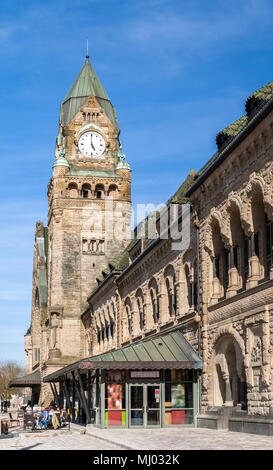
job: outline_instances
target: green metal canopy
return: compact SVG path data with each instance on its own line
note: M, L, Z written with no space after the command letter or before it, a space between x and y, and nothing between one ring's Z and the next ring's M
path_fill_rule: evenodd
M41 384L41 375L39 370L36 371L22 377L19 377L9 382L9 388L29 387L35 386Z
M95 96L104 110L107 116L115 127L119 129L115 110L108 96L89 61L89 57L87 55L86 61L83 67L63 101L61 107L61 117L63 126L67 126L74 117L89 95Z
M43 382L54 382L59 380L59 378L77 369L85 370L108 369L197 369L202 369L202 360L185 338L183 334L179 331L173 331L173 332L147 340L122 348L92 357L87 358L72 364L43 378Z

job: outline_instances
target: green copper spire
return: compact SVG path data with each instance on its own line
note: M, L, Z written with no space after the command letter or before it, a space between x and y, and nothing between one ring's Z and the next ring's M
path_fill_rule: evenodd
M89 95L95 96L104 110L107 116L115 127L118 128L117 116L114 108L107 94L99 80L89 60L89 56L87 54L85 63L83 67L63 101L61 106L62 114L62 123L65 127L72 120Z

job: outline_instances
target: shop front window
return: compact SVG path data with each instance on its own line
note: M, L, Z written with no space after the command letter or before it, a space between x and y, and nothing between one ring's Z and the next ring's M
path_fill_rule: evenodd
M171 369L165 371L165 426L174 425L193 424L193 370L179 370Z
M105 425L110 427L111 426L126 426L126 397L125 393L126 387L125 385L126 381L126 372L119 370L107 370L105 376Z

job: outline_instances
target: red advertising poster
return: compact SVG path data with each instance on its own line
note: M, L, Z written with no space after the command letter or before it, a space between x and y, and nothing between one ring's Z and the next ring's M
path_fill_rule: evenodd
M122 407L122 385L120 384L109 384L107 385L108 397L108 409L116 409L120 410Z

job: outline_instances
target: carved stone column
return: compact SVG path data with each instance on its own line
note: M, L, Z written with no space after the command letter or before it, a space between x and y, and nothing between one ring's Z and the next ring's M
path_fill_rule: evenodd
M258 257L255 251L255 234L252 234L249 240L249 275L247 281L247 288L249 288L253 287L257 285L260 278L260 262Z
M154 320L153 312L153 308L152 304L149 289L148 292L145 292L144 295L145 302L143 308L144 306L145 312L145 331L147 331L151 329L154 325L155 321Z
M239 278L238 271L236 266L237 262L237 260L235 260L235 256L237 259L237 248L235 247L231 247L229 251L229 286L227 290L227 298L229 298L236 294L238 289L239 289Z
M137 305L135 305L131 313L132 317L131 316L133 324L132 325L132 336L138 336L141 334L140 325L140 316L139 311ZM135 302L136 304L136 299Z
M213 290L211 300L211 304L214 305L218 300L221 296L221 287L219 277L219 258L214 257L213 260L213 279L212 284Z
M168 300L166 292L164 289L163 282L161 281L158 285L159 291L158 295L159 301L160 323L166 323L170 318L168 304Z
M233 406L232 393L231 391L230 380L229 374L225 373L223 373L223 378L225 382L225 401L224 406Z

